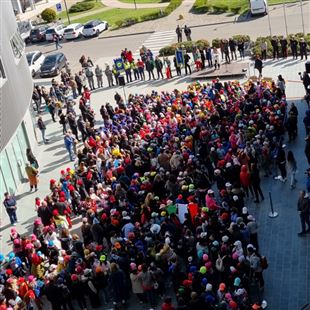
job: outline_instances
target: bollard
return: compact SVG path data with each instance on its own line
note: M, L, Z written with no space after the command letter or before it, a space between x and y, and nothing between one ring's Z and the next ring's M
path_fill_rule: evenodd
M273 208L273 203L271 195L271 193L269 190L269 196L270 204L271 212L269 212L269 216L270 218L274 218L278 216L278 212L275 212Z

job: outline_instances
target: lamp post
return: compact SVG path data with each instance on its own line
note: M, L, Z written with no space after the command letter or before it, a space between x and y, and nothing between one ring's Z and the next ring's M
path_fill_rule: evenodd
M301 17L302 23L303 34L305 34L304 22L303 13L303 9L302 0L300 0Z
M283 0L283 4L284 18L285 24L286 34L286 38L288 35L287 23L286 14L286 8L285 3Z
M68 20L69 24L71 24L71 23L68 11L66 0L64 0L65 7L66 13Z
M136 0L134 0L134 4L136 10L137 9Z

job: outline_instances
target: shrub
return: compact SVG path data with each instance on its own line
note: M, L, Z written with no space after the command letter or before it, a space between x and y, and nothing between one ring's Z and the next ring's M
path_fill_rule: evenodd
M42 19L48 23L56 20L56 12L55 10L50 8L46 8L46 9L42 11L41 16Z
M176 8L180 6L182 2L182 0L171 0L168 6L165 8L164 12L167 16L168 15L173 12Z
M176 48L176 44L168 46L167 46L160 49L159 54L161 56L171 56L175 54Z
M115 23L117 27L117 28L126 27L130 26L131 25L135 24L139 22L139 19L137 18L126 18L128 19L119 20L115 22Z
M192 10L194 13L201 14L209 12L212 9L210 4L208 4L208 0L196 0L192 8Z
M220 43L221 39L217 38L215 39L213 39L212 42L212 47L214 47L219 48L220 47Z
M165 16L161 11L157 11L159 12L150 13L141 17L140 20L141 21L145 21L157 19Z
M196 41L185 41L180 43L176 43L166 47L160 49L159 54L161 56L170 56L175 54L176 49L181 48L185 49L188 52L193 52L197 46L199 49L208 47L210 45L208 41L203 39Z
M78 2L71 6L69 10L69 13L74 13L87 11L95 7L95 2L85 1L82 2Z

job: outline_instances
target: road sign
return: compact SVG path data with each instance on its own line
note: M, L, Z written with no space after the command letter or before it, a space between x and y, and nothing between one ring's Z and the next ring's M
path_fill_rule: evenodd
M61 3L57 3L56 6L56 8L57 12L61 12L62 10L62 8Z
M114 59L114 62L116 70L119 72L124 70L124 64L122 58L117 58L119 59Z

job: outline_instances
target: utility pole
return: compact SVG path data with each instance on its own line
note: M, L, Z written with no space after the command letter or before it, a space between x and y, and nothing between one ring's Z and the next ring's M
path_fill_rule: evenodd
M304 22L303 13L303 7L302 0L300 0L300 5L301 13L302 27L304 36L305 34Z
M285 25L286 33L286 37L288 37L288 30L287 25L286 12L286 8L284 0L283 0L283 4L284 16Z
M267 2L266 0L267 10L267 14L269 27L270 37L272 37L271 23L270 18L269 11L269 7Z
M66 0L64 0L65 7L66 11L67 19L68 19L68 23L71 24L71 23L68 10Z

